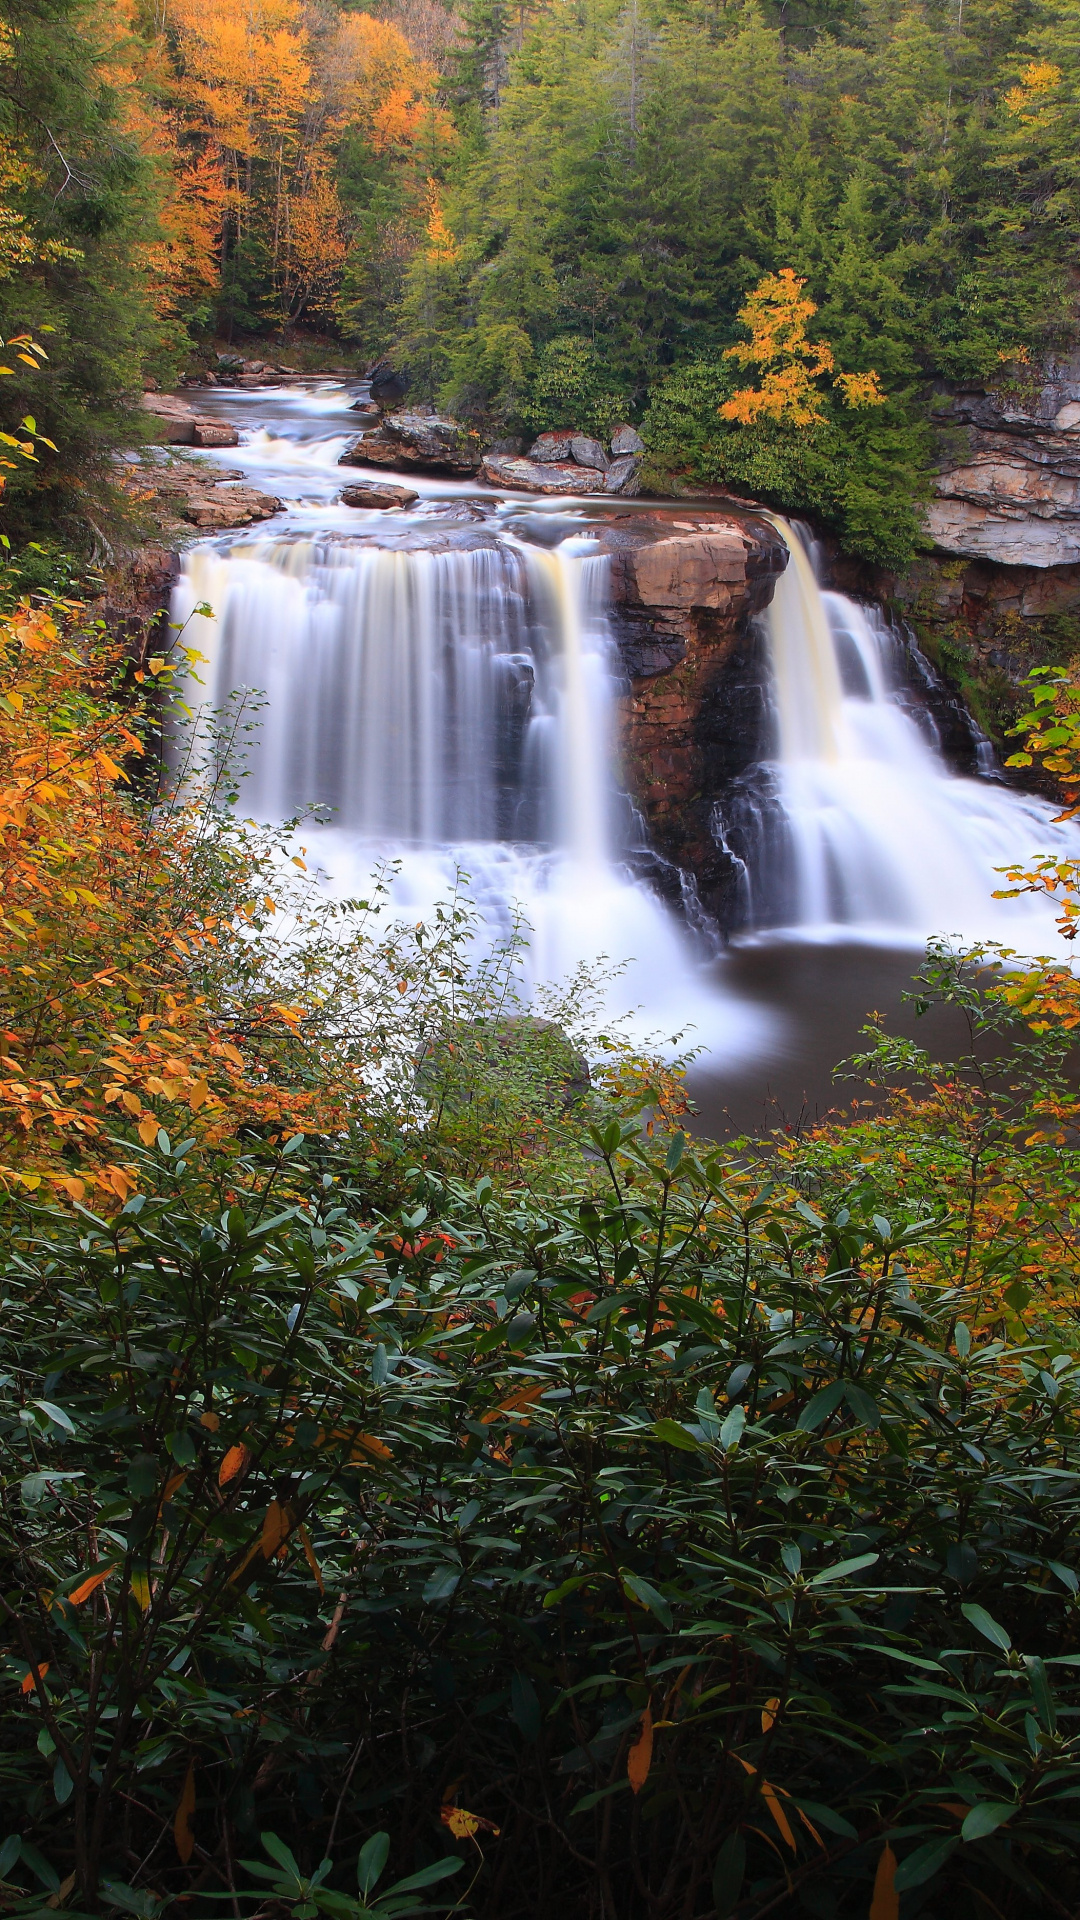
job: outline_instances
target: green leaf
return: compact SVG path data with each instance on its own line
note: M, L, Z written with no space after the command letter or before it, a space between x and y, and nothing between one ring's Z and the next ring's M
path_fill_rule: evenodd
M36 1400L31 1403L45 1413L50 1421L72 1437L76 1435L76 1428L70 1417L63 1409L51 1402L43 1400Z
M1057 1728L1057 1719L1053 1695L1043 1660L1037 1656L1027 1655L1022 1658L1027 1673L1039 1721L1046 1732L1055 1733Z
M656 1438L667 1444L688 1452L701 1452L700 1444L681 1423L669 1418L664 1418L655 1422L652 1429Z
M814 1575L808 1583L808 1587L816 1587L846 1578L876 1563L880 1556L876 1553L870 1553L845 1560Z
M393 1884L380 1899L378 1904L402 1893L418 1890L451 1876L460 1870L464 1863L461 1859L453 1856L447 1856L436 1861L412 1875Z
M932 1877L947 1860L959 1844L956 1836L943 1836L929 1841L916 1849L902 1861L897 1869L894 1882L895 1891L899 1893L919 1886Z
M679 1131L674 1137L665 1157L665 1170L670 1175L674 1175L681 1164L684 1154L686 1143L685 1135Z
M798 1430L809 1432L817 1428L836 1411L844 1397L845 1387L844 1382L834 1382L813 1396L801 1413L796 1424Z
M10 1834L0 1846L0 1881L4 1880L10 1870L17 1862L20 1856L21 1848L21 1837L16 1834Z
M745 1843L740 1832L736 1830L728 1835L717 1856L712 1877L712 1892L716 1920L728 1920L740 1898L745 1873L746 1855Z
M725 1452L737 1449L746 1425L746 1408L741 1404L737 1404L727 1414L720 1428L719 1443Z
M666 1629L670 1630L672 1626L672 1614L668 1602L649 1582L634 1574L623 1572L622 1581L624 1588L645 1607L650 1610Z
M964 1603L961 1607L961 1612L971 1625L990 1642L1004 1652L1011 1650L1011 1638L1005 1629L999 1625L985 1609L974 1603Z
M874 1399L863 1389L851 1382L846 1382L844 1388L844 1398L855 1417L860 1424L870 1429L877 1429L881 1423L881 1411Z
M389 1853L390 1843L388 1832L378 1831L367 1840L360 1852L357 1865L357 1878L361 1895L366 1899L377 1883L385 1868Z
M289 1848L274 1833L261 1833L260 1838L264 1849L277 1864L295 1877L299 1881L302 1877L298 1863Z
M961 1836L964 1842L972 1842L988 1836L1009 1820L1017 1811L1015 1804L980 1802L970 1810L963 1822Z

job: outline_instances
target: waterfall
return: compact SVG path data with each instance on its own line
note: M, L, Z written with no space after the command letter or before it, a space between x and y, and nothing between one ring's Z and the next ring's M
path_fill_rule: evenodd
M784 929L807 939L863 938L890 944L920 944L935 933L975 940L992 936L1035 952L1056 945L1052 913L1035 901L994 902L1004 867L1048 852L1074 858L1079 850L1075 828L1055 824L1047 802L1009 790L1000 781L957 777L946 766L931 714L914 699L908 651L878 614L819 586L811 555L795 531L778 520L791 554L765 618L773 736L770 756L741 778L714 827L715 837L741 865L745 917L752 928Z
M184 698L200 713L195 734L213 752L212 717L242 688L260 690L259 724L248 739L243 811L270 823L315 810L322 824L305 825L301 837L331 893L356 898L380 860L396 862L391 907L414 920L431 915L463 867L489 934L506 933L520 908L530 928L525 987L559 981L602 957L624 973L608 990L609 1012L642 1006L630 1029L638 1036L695 1028L693 1039L728 1057L760 1045L766 1017L718 988L677 919L621 863L618 824L628 813L615 779L614 704L617 683L606 613L608 563L587 535L572 536L553 549L530 545L505 533L479 529L455 534L451 544L397 548L330 539L261 538L193 548L176 591L174 617L203 661Z

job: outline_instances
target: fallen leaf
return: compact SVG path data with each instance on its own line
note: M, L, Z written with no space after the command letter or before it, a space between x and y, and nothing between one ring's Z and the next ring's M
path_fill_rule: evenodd
M196 1803L194 1761L189 1764L183 1788L175 1814L173 1830L177 1852L182 1864L188 1865L194 1850L195 1838L192 1826L192 1818Z
M645 1707L641 1721L641 1732L629 1751L627 1770L628 1778L634 1795L638 1794L647 1780L651 1766L654 1729L650 1705Z

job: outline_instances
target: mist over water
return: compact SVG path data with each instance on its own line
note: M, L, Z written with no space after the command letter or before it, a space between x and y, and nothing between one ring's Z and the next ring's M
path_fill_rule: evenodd
M1047 852L1076 854L1080 835L1052 822L1052 808L989 777L961 779L948 770L930 713L914 696L912 654L876 613L819 587L807 547L781 522L791 555L765 620L771 735L715 827L742 864L740 953L721 960L634 873L630 856L642 829L620 786L615 729L622 672L607 620L607 570L579 502L509 501L460 482L411 480L423 496L411 513L360 513L335 504L344 475L336 463L349 431L343 391L229 396L229 416L252 427L243 447L218 457L286 500L287 512L267 530L203 542L187 555L173 613L204 660L187 699L208 713L245 688L264 696L240 798L244 812L273 823L318 810L300 835L327 891L343 899L362 895L381 862L397 862L390 909L413 920L430 916L464 869L487 930L505 936L520 911L530 928L524 985L555 982L602 957L622 971L606 990L610 1016L632 1010L636 1037L689 1033L720 1079L799 1060L810 1010L799 992L755 989L754 943L833 945L841 968L854 942L912 954L933 934L998 939L1025 952L1057 951L1052 912L1037 903L993 901L1002 866ZM205 601L214 617L190 616Z

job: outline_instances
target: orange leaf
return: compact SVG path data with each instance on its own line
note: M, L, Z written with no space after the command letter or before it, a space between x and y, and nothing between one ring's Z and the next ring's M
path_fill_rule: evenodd
M267 1561L275 1554L287 1538L291 1528L290 1516L287 1508L275 1500L270 1503L263 1521L260 1544L263 1556Z
M897 1866L896 1857L890 1845L886 1843L878 1862L870 1911L869 1920L899 1920L900 1902L894 1885Z
M780 1801L776 1789L767 1781L761 1780L761 1795L783 1839L792 1851L797 1851L796 1841L789 1822Z
M149 1146L155 1141L159 1124L156 1117L151 1113L146 1113L140 1121L137 1130L140 1138L144 1145Z
M481 1424L492 1424L502 1413L521 1410L537 1400L546 1389L547 1382L541 1381L510 1396L481 1417Z
M779 1698L773 1697L766 1702L761 1717L762 1733L768 1733L774 1724L779 1707Z
M21 1683L21 1691L25 1696L32 1692L38 1682L43 1680L50 1668L50 1662L44 1662L30 1670L24 1677Z
M361 1456L366 1455L373 1459L386 1460L392 1458L392 1450L383 1442L374 1436L366 1434L360 1434L356 1436L352 1458L355 1462Z
M68 1602L73 1605L82 1604L97 1588L101 1586L114 1569L111 1565L103 1570L87 1577L72 1592L65 1596Z
M634 1794L638 1794L647 1780L651 1766L653 1743L653 1724L650 1704L642 1714L640 1735L629 1750L627 1772L630 1785Z
M204 1411L200 1417L199 1425L211 1432L216 1432L220 1425L220 1416L212 1411Z
M195 1838L192 1826L192 1818L196 1803L194 1764L193 1759L189 1764L183 1788L175 1814L173 1831L178 1856L184 1865L188 1864L194 1850Z
M244 1469L249 1458L248 1450L243 1444L235 1444L228 1449L223 1458L219 1469L218 1480L219 1486L224 1486Z

